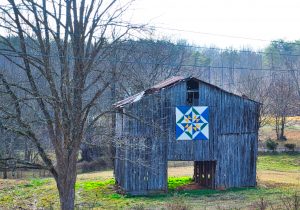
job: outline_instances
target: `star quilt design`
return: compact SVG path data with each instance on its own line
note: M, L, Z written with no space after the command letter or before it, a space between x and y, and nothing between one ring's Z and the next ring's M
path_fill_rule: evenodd
M209 116L208 107L206 106L177 106L176 109L176 140L208 140L209 138Z

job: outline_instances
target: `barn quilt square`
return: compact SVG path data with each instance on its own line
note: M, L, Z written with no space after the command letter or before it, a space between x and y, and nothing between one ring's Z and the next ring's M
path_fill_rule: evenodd
M206 106L177 106L176 109L176 140L208 140L209 138L209 116L208 107Z

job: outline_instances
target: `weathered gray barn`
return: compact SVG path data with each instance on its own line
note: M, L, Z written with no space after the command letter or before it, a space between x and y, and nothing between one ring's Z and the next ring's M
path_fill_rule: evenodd
M116 119L116 145L115 176L117 184L127 193L136 195L167 191L168 167L168 161L194 161L194 181L204 187L215 189L220 188L243 187L256 186L256 167L258 136L259 103L230 93L210 84L194 78L173 77L151 88L116 103L115 106L118 111ZM191 106L195 107L208 106L209 117L207 130L209 137L205 140L177 140L177 120L176 107ZM183 131L187 128L188 124L183 124Z

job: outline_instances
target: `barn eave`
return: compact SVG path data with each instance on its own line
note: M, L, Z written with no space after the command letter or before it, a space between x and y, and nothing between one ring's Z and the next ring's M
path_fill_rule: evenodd
M261 105L261 103L243 96L238 95L225 90L217 86L204 81L194 77L189 77L175 76L161 82L157 84L150 88L124 99L113 104L113 107L117 109L121 108L129 104L135 103L136 102L142 99L144 96L155 93L162 90L162 89L169 88L181 82L184 82L188 80L195 80L199 82L210 86L216 89L224 92L231 95L242 98L245 100L247 100L258 104Z

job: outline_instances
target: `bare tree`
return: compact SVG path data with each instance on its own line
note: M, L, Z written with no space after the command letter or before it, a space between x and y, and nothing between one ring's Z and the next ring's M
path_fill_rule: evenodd
M178 74L182 69L182 65L186 56L186 48L179 43L173 43L167 40L153 40L140 40L135 42L133 41L127 43L127 48L134 49L133 53L129 57L131 63L130 68L126 68L126 75L124 75L124 84L123 86L127 87L125 91L131 94L148 88L152 86L158 82L166 79L170 77Z
M261 103L260 110L259 123L259 127L263 127L264 126L270 122L269 114L270 108L270 101L269 96L270 82L264 77L258 77L254 74L248 74L247 77L242 80L242 82L238 83L238 87L237 88L239 93L243 96Z
M44 163L44 167L50 171L55 179L59 193L61 209L66 210L74 209L76 173L76 164L80 145L85 134L85 128L91 124L95 123L106 110L98 110L96 105L102 102L101 98L110 85L109 81L105 79L105 69L100 68L100 63L106 59L106 54L110 51L112 44L126 38L132 30L138 31L142 28L122 21L122 15L132 2L124 4L116 0L110 0L106 1L96 0L87 1L83 0L43 0L39 1L33 0L8 0L0 4L1 13L0 17L2 30L8 31L0 36L0 54L8 60L15 64L16 68L10 72L6 69L0 72L1 89L2 93L1 100L6 98L6 104L0 107L0 117L4 120L1 127L27 137L33 142ZM45 129L54 149L55 159L51 159L41 143L44 136L39 133L39 129ZM21 75L22 80L17 79L17 75ZM14 36L9 38L7 34Z
M14 140L5 130L0 128L0 146L1 144L0 151L0 168L3 173L3 179L7 179L7 174L8 170L7 163L5 160L1 165L1 160L8 158L12 156L12 145Z
M272 62L275 62L277 66L283 67L284 68L288 71L290 76L290 80L294 85L295 90L297 91L297 95L298 101L300 100L300 70L299 72L300 64L300 55L299 57L300 49L300 41L288 42L283 41L285 40L277 40L273 42L266 48L266 52L269 53L267 57L272 57ZM270 58L266 59L270 61Z
M294 107L293 107L297 99L296 95L296 90L292 83L290 78L283 75L278 76L274 77L269 90L270 104L270 111L273 116L274 116L275 120L275 127L276 135L278 140L286 140L285 133L285 129L287 122L287 117L293 113L294 111Z

